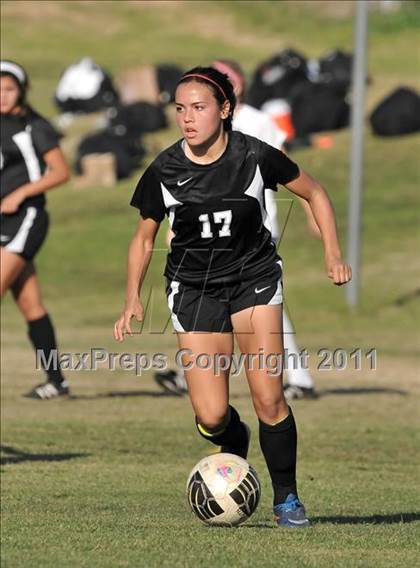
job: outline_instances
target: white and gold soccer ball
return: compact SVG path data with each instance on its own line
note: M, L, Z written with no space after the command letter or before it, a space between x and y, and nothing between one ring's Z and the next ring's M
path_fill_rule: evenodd
M248 519L256 509L259 502L261 491L260 483L256 472L247 461L236 455L228 453L217 453L204 458L193 467L187 482L187 498L192 510L199 519L207 524L218 526L233 526L238 525Z

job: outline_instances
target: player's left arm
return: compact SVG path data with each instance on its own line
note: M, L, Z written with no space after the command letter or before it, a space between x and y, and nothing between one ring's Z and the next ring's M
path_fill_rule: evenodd
M351 278L352 274L351 267L342 260L334 211L327 193L321 184L304 171L300 169L300 175L292 181L286 184L286 188L307 202L313 214L316 224L320 231L323 242L326 267L328 277L331 278L336 285L341 285L347 283Z
M68 165L60 148L57 146L46 153L43 158L47 166L45 173L39 180L22 185L2 200L1 205L1 212L10 214L16 212L23 201L28 198L43 193L68 181L70 174Z

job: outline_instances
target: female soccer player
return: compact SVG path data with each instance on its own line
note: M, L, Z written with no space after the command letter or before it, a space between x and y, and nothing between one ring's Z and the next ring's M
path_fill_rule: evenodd
M241 67L236 61L228 60L216 60L210 65L220 72L226 74L232 84L236 98L236 104L232 122L232 128L259 139L276 148L281 149L286 138L286 133L278 128L273 121L266 113L254 108L243 102L246 88L246 77ZM286 309L283 307L283 336L284 348L290 361L287 370L287 383L284 383L284 396L288 402L294 399L305 398L309 400L317 398L313 380L309 370L302 365L299 348L296 341L296 335ZM188 389L184 373L181 369L175 370L170 369L157 371L154 375L155 381L167 392L181 396L188 393ZM277 209L274 192L269 189L264 192L265 207L267 212L267 219L273 242L277 244L280 234L277 218ZM309 206L305 200L299 199L306 213L308 230L316 237L321 237L318 229ZM169 242L173 232L170 231Z
M282 355L282 267L268 229L265 225L264 189L283 184L292 192L308 201L323 238L327 274L337 286L351 280L351 268L341 260L333 210L324 188L280 151L254 138L231 130L236 99L228 77L213 68L197 67L183 75L176 90L177 123L183 135L182 139L160 154L144 173L136 188L131 203L140 210L141 218L129 248L127 284L125 306L114 327L115 340L123 341L124 333L131 334L130 318L143 319L143 309L139 295L151 257L155 236L166 213L174 233L165 271L169 307L183 357L189 393L199 434L224 450L246 458L249 444L249 429L229 402L229 369L217 373L213 363L221 354L231 358L233 351L233 333L246 359L246 373L255 410L259 420L260 443L273 484L275 518L279 526L302 527L310 525L298 496L296 482L296 457L297 435L294 417L284 398L281 370L273 376L266 364L269 355ZM198 356L206 353L209 365L198 364Z
M48 381L35 387L27 396L45 400L69 394L68 386L59 369L55 369L49 359L57 348L53 326L42 300L39 284L33 260L46 237L48 226L48 217L45 207L45 192L65 182L69 177L69 170L59 146L57 134L50 124L30 107L25 100L28 87L28 77L24 69L14 62L2 60L0 64L1 120L1 277L1 297L11 287L14 298L28 325L28 334L36 352L41 353Z

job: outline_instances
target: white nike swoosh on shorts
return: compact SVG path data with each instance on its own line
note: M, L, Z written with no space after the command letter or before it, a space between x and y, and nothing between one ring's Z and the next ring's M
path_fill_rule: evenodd
M259 294L264 291L270 288L272 286L267 286L265 287L260 289L256 288L255 289L255 293L258 294Z

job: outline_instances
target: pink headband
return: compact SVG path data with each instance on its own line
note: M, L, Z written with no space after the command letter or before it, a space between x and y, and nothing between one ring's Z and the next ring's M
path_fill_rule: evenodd
M210 78L204 75L200 74L194 74L188 74L183 76L180 81L181 82L185 79L191 77L193 78L196 77L203 79L211 83L217 87L222 94L226 100L228 100L227 96L222 88L217 82Z
M243 87L244 83L244 78L228 64L221 61L215 61L211 66L222 73L226 74L233 85L234 88L239 88Z

